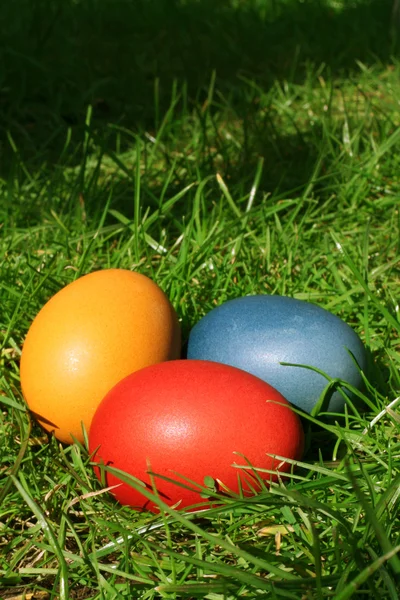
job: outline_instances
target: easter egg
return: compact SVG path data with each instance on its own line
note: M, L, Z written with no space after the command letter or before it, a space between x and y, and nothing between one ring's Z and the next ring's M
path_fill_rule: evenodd
M190 490L158 477L166 477L187 485L188 480L201 485L207 477L235 492L239 492L238 479L242 479L242 486L246 490L246 480L251 482L251 487L258 488L258 483L250 467L287 472L291 465L270 455L294 459L301 458L303 446L303 433L300 420L280 393L261 380L241 370L213 362L190 360L178 360L147 367L128 376L108 392L95 413L89 433L89 447L97 462L122 470L140 480L148 489L152 490L149 469L156 474L154 481L160 498L170 505L180 504L180 508L203 501L197 489ZM139 492L125 482L112 492L122 504L127 504L137 509L154 509L154 505ZM107 485L112 486L121 483L115 474L106 473ZM267 473L258 473L261 478L268 480L274 477ZM246 468L242 469L235 467L234 462Z
M175 311L165 294L152 280L141 274L122 269L107 269L89 274L79 278L59 291L45 304L31 324L23 346L20 367L20 373L22 392L30 409L41 425L48 431L54 431L55 436L62 442L71 443L74 436L78 441L83 441L82 422L88 430L96 408L108 391L119 381L130 373L151 364L180 357L180 329Z
M359 389L362 385L362 379L351 353L363 371L366 366L366 352L358 336L344 321L322 308L307 302L283 296L254 295L230 300L212 310L193 327L188 340L188 358L215 361L241 368L266 381L282 393L290 402L307 412L312 412L328 382L322 374L299 366L283 366L282 362L318 368L332 378L339 378ZM345 401L339 391L335 391L330 398L328 411L343 411Z

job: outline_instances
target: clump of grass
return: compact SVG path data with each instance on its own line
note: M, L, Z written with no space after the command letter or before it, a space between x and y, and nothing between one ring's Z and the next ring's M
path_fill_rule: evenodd
M355 3L351 10L340 3L304 3L301 15L294 3L254 2L245 5L231 1L218 8L159 2L152 25L148 12L141 55L135 55L136 87L143 90L143 107L127 109L120 98L133 87L126 53L121 63L122 79L103 80L107 58L91 56L72 73L78 38L68 37L71 46L55 74L56 55L46 55L46 46L67 22L70 34L78 23L88 33L87 15L95 18L95 32L103 31L110 5L72 3L61 9L49 2L11 14L7 50L16 68L22 61L29 88L13 87L14 105L8 108L8 135L2 137L1 155L6 156L0 183L0 405L0 596L35 598L205 598L211 600L246 598L399 598L399 505L400 474L399 369L399 314L398 301L400 242L398 155L399 145L398 64L385 45L378 45L375 58L366 50L367 37L338 39L344 50L337 56L325 40L327 25L340 23L351 29L375 13L377 3ZM302 416L307 442L306 454L288 479L264 488L255 498L221 496L218 507L194 512L173 511L148 491L160 514L138 513L117 504L94 476L86 446L63 447L30 420L19 386L19 358L24 337L37 311L59 288L85 273L110 266L133 269L149 275L167 292L180 316L184 339L198 319L214 306L230 298L253 293L283 294L317 303L343 318L359 333L370 354L364 389L341 415ZM213 36L206 69L196 77L185 67L172 83L188 32L174 40L169 33L181 29L182 19L215 14L223 25L235 23L247 41L256 15L272 31L282 23L302 23L305 15L316 28L314 36L298 27L294 40L301 41L297 63L288 49L289 65L264 78L255 72L256 41L239 59L230 28L224 32L225 56ZM156 42L166 48L163 82L152 69L151 26L161 23ZM10 36L19 23L32 20L36 41ZM116 31L126 32L116 11L105 46L110 56ZM112 109L108 116L100 115L95 95L105 90ZM235 56L234 74L220 68ZM36 88L31 84L37 69L44 73ZM91 78L85 95L81 84L88 72ZM376 36L386 22L381 9ZM60 80L68 86L65 98Z

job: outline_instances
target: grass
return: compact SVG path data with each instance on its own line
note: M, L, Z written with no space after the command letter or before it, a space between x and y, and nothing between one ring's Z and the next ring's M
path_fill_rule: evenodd
M8 2L7 22L2 24L0 120L0 385L2 410L0 414L0 598L35 599L204 598L210 600L245 598L299 599L400 598L400 532L399 304L400 219L399 214L400 86L397 35L390 2L306 2L262 0L123 2L19 2ZM305 456L288 480L272 486L251 499L225 498L219 507L196 513L175 512L158 500L161 514L136 513L117 504L94 478L85 446L62 447L30 420L19 386L19 358L25 334L39 309L57 290L82 274L107 267L122 267L148 274L167 292L180 317L184 341L195 322L216 304L247 293L283 294L314 302L340 316L358 332L370 353L365 389L341 416L303 416L307 445Z

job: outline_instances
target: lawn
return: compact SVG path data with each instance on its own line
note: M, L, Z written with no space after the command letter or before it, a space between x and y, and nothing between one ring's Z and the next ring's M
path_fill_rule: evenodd
M400 27L390 1L298 0L55 0L4 0L7 15L0 24L0 599L213 599L258 598L299 600L400 598L400 326L399 303L400 275ZM312 302L342 318L359 334L369 354L364 389L347 401L344 414L302 416L306 440L305 456L287 479L265 488L253 498L222 497L218 506L198 513L172 509L158 500L160 514L140 513L119 505L94 476L86 445L63 446L42 431L26 409L19 382L19 360L24 338L35 315L53 294L83 274L113 266L148 274L167 294L179 315L185 351L189 331L203 315L226 300L250 294L280 294Z

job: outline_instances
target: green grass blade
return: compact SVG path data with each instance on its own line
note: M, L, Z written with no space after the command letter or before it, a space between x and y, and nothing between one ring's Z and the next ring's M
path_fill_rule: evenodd
M69 600L69 587L68 578L69 576L68 567L52 527L48 522L44 514L40 508L17 478L13 475L10 475L13 483L28 506L37 519L59 564L60 574L60 579L59 594L60 600Z

